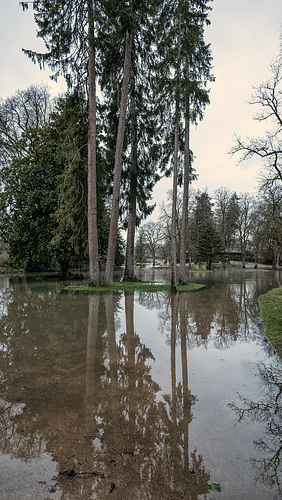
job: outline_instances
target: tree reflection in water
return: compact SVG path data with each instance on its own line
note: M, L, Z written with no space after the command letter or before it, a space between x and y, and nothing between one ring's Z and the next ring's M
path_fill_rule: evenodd
M212 376L204 389L201 384L202 355L205 360L212 359L215 369L219 351L229 363L239 344L239 348L254 342L261 353L267 350L259 327L259 312L256 299L263 286L269 288L276 285L276 275L256 273L254 279L248 274L232 276L231 283L218 280L199 292L181 293L172 297L167 293L153 293L84 295L60 293L57 283L27 282L10 284L0 296L0 381L1 387L0 410L0 445L2 456L18 459L18 463L30 463L48 456L57 464L58 472L68 469L80 473L97 471L100 475L77 474L72 477L57 474L57 493L20 496L21 500L45 500L136 499L179 500L178 490L183 490L185 498L196 499L212 495L208 490L209 473L205 470L202 457L191 445L192 440L199 447L217 480L233 489L227 498L236 498L236 482L249 487L251 472L237 465L235 452L231 458L232 469L221 465L228 455L228 448L209 447L209 424L214 422L207 417L234 396L232 392L243 386L242 376L233 388L223 381L223 396L219 395L213 407L207 407L204 400L214 381ZM279 427L281 416L281 383L276 372L265 369L261 380L267 397L260 396L264 406L242 399L242 416L251 418L252 412L260 422L256 430L260 433L261 425L265 424L265 434L257 444L262 461L255 466L262 467L265 478L277 479L279 489L278 473L281 443L274 433ZM250 432L251 439L244 449L246 464L253 455L252 438L260 434ZM193 409L196 398L189 389L192 381L188 380L189 362L199 401ZM227 438L233 422L229 412L222 411ZM260 484L253 493L259 498L272 489ZM237 359L230 367L230 371L242 366ZM278 408L268 406L270 399L277 402ZM192 359L198 360L200 368L192 365ZM238 435L238 448L244 439ZM18 498L7 495L4 500ZM219 466L212 465L219 458ZM214 358L208 356L210 348ZM112 483L116 487L110 492Z
M92 345L96 355L89 355L96 367L90 366L87 379L90 384L90 372L92 376L91 387L95 387L92 426L93 466L104 474L110 484L114 484L118 498L151 499L179 498L177 490L189 491L190 498L198 498L199 494L207 493L209 476L204 468L201 456L197 456L196 449L189 456L188 439L188 426L192 419L191 406L196 398L189 392L188 383L186 336L187 332L184 322L181 329L182 355L182 382L176 387L176 361L175 357L176 335L176 326L180 306L180 317L184 319L183 309L185 304L176 297L171 296L171 370L172 392L164 395L161 402L156 396L160 389L159 385L152 379L149 361L154 359L152 353L141 341L134 329L134 294L125 294L126 331L121 335L118 342L115 337L114 294L104 294L103 299L106 316L106 330L103 336L105 340L102 350L98 352L94 341L89 339L88 346ZM89 327L88 336L97 336L96 303L89 297L89 318L95 319ZM105 495L105 481L97 481L95 487L96 497L100 499ZM91 420L88 403L88 425ZM89 391L87 391L87 401L89 401Z
M151 364L154 360L153 353L141 340L134 327L134 294L125 294L126 331L116 337L117 313L120 308L121 294L110 294L84 296L43 291L34 295L27 286L9 291L5 305L6 312L1 322L1 383L2 395L0 403L1 452L25 461L48 453L58 465L58 471L73 470L77 473L72 477L58 474L56 499L107 499L114 484L111 499L179 499L179 488L193 500L208 492L209 475L204 468L202 457L195 450L189 451L188 427L192 419L191 407L196 400L188 388L187 351L187 306L182 297L172 297L169 305L171 320L171 392L160 396L160 387L152 377ZM181 349L182 381L176 385L177 362L175 354L177 334L180 335ZM96 476L80 473L98 471Z
M254 421L265 424L265 428L264 437L254 443L263 452L264 457L261 461L257 460L253 460L254 465L258 467L264 480L272 484L276 484L280 495L282 492L282 484L280 483L281 473L282 431L282 372L279 366L267 366L263 364L257 367L267 389L265 399L255 402L241 395L238 396L243 405L239 407L232 403L228 405L234 410L238 417L238 423L244 420L251 422Z

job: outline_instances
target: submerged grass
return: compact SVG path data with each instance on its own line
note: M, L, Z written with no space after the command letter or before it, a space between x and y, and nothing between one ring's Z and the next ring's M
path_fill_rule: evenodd
M135 281L133 282L122 281L118 282L114 282L112 286L103 286L91 287L85 284L81 285L76 285L64 286L63 289L64 290L80 292L97 292L120 291L137 291L152 292L165 291L169 292L171 287L169 283L161 283L149 281ZM178 291L186 291L197 290L203 287L205 285L199 284L192 283L185 285L178 285Z
M266 334L269 339L279 355L282 359L282 288L278 288L271 290L266 294L260 296L259 301L262 313L262 318L264 323L266 327Z

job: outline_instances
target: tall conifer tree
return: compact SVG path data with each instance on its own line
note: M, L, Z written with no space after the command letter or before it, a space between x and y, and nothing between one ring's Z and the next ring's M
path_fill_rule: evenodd
M109 161L113 163L113 150L116 146L115 138L120 120L120 106L122 95L121 89L124 82L125 35L129 28L131 33L130 77L128 88L128 96L122 155L122 160L118 167L120 176L113 179L113 193L112 216L113 226L116 227L116 215L119 211L127 232L126 258L124 280L134 280L134 249L135 229L142 218L151 213L154 207L147 204L158 176L156 172L157 156L156 135L155 118L152 112L152 74L154 70L154 56L152 48L154 29L154 11L157 1L153 0L149 2L133 0L125 6L124 12L119 11L114 20L115 31L103 38L103 52L105 60L110 62L104 66L101 82L101 86L105 97L103 110L105 134L105 142ZM106 274L106 279L108 282L108 267L112 276L113 270L113 261L114 241L111 237L108 242L111 247L111 259L107 261ZM117 211L116 203L117 197L116 192L119 196ZM118 186L117 180L120 184L120 190L115 188Z
M96 88L95 57L95 29L94 24L98 18L98 13L101 9L101 2L95 2L95 13L92 0L66 0L62 2L50 2L46 0L38 0L33 2L34 18L39 28L37 36L43 39L46 49L46 53L37 53L31 50L23 50L27 55L42 68L47 64L52 70L54 80L62 73L69 87L80 86L88 94L89 110L88 155L88 227L89 235L88 239L89 253L89 285L98 285L99 277L97 211L97 198L96 185L97 177L96 154ZM28 2L20 2L25 11L28 7Z
M158 129L157 118L153 112L153 100L154 96L152 82L152 76L155 71L155 54L152 49L155 39L154 21L159 0L151 0L150 2L138 3L142 15L135 16L134 24L131 77L129 93L130 100L129 121L129 132L130 148L129 167L123 178L125 189L124 195L125 199L124 203L126 216L127 238L124 280L136 280L134 266L134 249L135 231L141 220L146 218L153 210L156 205L147 205L151 198L153 188L159 177L157 170L159 147Z
M185 282L186 241L188 205L188 186L192 179L192 171L191 167L192 159L190 148L190 125L203 117L203 110L209 101L208 92L206 88L207 82L213 80L211 73L211 57L209 45L205 44L203 36L205 24L209 24L207 17L209 0L181 0L177 1L167 0L163 5L159 20L158 52L160 60L159 71L160 75L157 80L159 91L159 98L161 105L161 114L164 125L165 148L166 152L163 159L169 162L171 156L174 156L173 169L178 169L177 178L181 177L184 182L181 247L180 256L181 268L180 281ZM179 143L178 152L175 151L175 143L172 139L174 133L179 134ZM178 115L179 125L177 129L173 117L177 115L174 110L179 107ZM182 176L179 166L180 160L183 164L184 155L184 167ZM172 266L172 284L175 280L174 273L174 266ZM181 23L177 21L181 18Z

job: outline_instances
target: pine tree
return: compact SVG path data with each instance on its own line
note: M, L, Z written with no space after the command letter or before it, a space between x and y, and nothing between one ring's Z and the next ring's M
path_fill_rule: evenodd
M209 104L209 92L206 88L207 83L213 81L214 78L211 73L211 59L210 46L205 43L204 38L204 27L210 24L208 17L208 13L210 9L207 5L209 1L190 1L183 2L184 13L186 14L186 21L184 43L186 54L186 60L184 63L184 79L185 83L184 96L185 143L184 146L184 169L183 192L182 217L180 254L180 275L179 280L182 284L187 282L186 267L187 234L188 216L189 186L193 178L190 173L192 156L190 152L190 122L195 123L203 118L203 112L207 104Z
M27 55L42 68L47 64L52 69L54 79L63 73L69 87L78 86L87 90L89 102L88 162L88 226L89 236L88 240L89 250L89 285L96 285L99 280L97 210L97 198L96 183L97 179L96 150L96 75L95 68L96 64L95 43L95 23L97 23L102 3L95 1L95 12L93 6L93 0L66 0L62 2L51 2L43 0L33 1L34 18L39 28L37 36L43 39L46 49L46 53L37 53L31 50L23 50ZM28 7L28 2L20 2L25 11Z
M109 245L106 269L106 281L111 282L113 274L113 260L114 242L113 238L117 224L118 213L125 219L125 227L127 231L127 244L124 280L135 280L134 267L134 248L135 230L141 220L153 210L146 202L150 198L153 186L158 178L155 165L156 148L153 144L153 140L156 135L152 124L154 120L150 98L152 98L151 81L151 74L153 70L153 64L152 45L154 1L148 2L132 0L124 11L127 15L127 18L117 16L115 33L116 47L126 47L126 37L130 36L131 41L130 62L130 75L127 90L127 111L124 124L123 148L120 152L120 162L115 161L114 171L119 173L114 175L113 186L111 227L112 231L109 240ZM126 51L117 50L111 54L105 41L107 57L114 63L107 66L103 79L102 85L106 92L108 103L106 107L115 121L116 134L119 134L118 127L121 118L120 105L116 107L117 120L113 113L114 109L113 102L120 102L124 93L120 86L115 83L121 81L124 86L126 72L122 69L125 59ZM111 52L113 45L109 45ZM113 140L110 145L112 148Z
M135 27L133 41L131 79L129 92L130 106L128 120L129 147L130 151L128 160L129 166L123 173L123 188L121 209L125 214L126 218L127 238L124 280L135 281L134 260L134 247L135 231L142 219L146 218L154 209L155 205L149 205L148 202L151 198L153 188L159 177L157 170L159 146L157 118L153 112L153 96L152 75L155 70L155 55L151 47L154 42L154 25L156 1L146 2L146 10L135 22ZM145 5L139 4L139 8L144 9Z
M131 67L132 36L132 32L129 27L126 31L125 40L125 48L123 72L123 80L121 94L120 110L117 134L115 156L112 206L108 247L105 275L105 283L111 285L113 282L114 268L118 226L120 195L121 173L124 139L126 119L126 111L128 96Z
M208 92L206 88L207 82L213 80L211 73L211 56L209 46L205 44L203 36L204 32L204 26L209 23L207 17L209 9L206 1L190 0L180 0L176 2L168 0L164 3L159 19L158 53L160 61L157 85L159 92L160 110L161 118L165 124L164 131L166 154L163 161L168 163L172 155L173 159L174 182L180 178L184 179L181 250L180 254L181 264L180 282L186 282L185 264L186 260L186 245L188 202L188 186L192 179L191 171L192 156L189 145L190 125L203 117L203 110L209 102ZM173 263L177 258L172 254L172 289L175 289L176 277L176 267ZM184 155L184 173L180 176L180 167ZM174 247L172 238L172 251ZM166 50L169 45L170 51ZM172 128L173 122L174 132Z
M194 238L196 251L195 256L195 260L202 262L206 262L207 269L211 269L212 263L215 259L219 257L224 250L223 240L217 229L214 218L211 199L207 192L199 192L196 196L196 205L194 213L195 223L195 227Z

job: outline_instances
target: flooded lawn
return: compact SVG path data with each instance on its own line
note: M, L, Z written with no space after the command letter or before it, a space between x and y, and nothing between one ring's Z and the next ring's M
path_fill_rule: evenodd
M168 293L109 293L89 295L61 292L61 283L23 278L0 278L0 378L1 384L0 407L0 500L138 500L220 499L225 500L268 500L281 498L281 361L266 340L257 301L258 295L280 285L278 271L232 269L191 275L191 281L206 284L205 288L172 296ZM166 280L166 272L156 271L155 280Z

